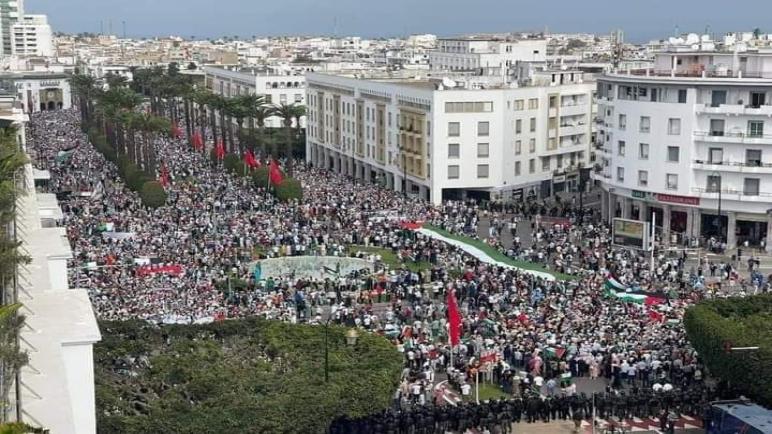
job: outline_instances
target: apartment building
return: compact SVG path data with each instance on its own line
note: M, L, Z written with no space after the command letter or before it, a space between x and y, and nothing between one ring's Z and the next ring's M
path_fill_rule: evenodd
M11 34L13 39L12 50L12 54L19 56L53 57L55 52L53 41L53 33L51 27L48 23L47 15L37 15L27 14L11 27Z
M431 69L441 71L470 72L482 75L495 75L502 76L507 75L509 68L514 66L517 61L542 62L546 61L547 39L522 39L479 36L468 36L457 38L442 38L437 40L437 49L429 51L429 60Z
M251 94L263 95L268 104L298 104L305 105L306 94L305 90L306 82L303 69L281 69L266 68L214 67L204 67L206 87L216 94L228 97ZM265 123L265 127L274 128L282 127L282 119L274 116L267 119ZM301 127L305 125L305 119L301 117Z
M575 188L579 178L579 169L587 163L592 139L593 83L584 83L581 72L565 70L544 70L542 79L527 87L505 82L498 85L476 86L468 79L368 79L312 73L306 74L307 86L308 116L306 159L313 164L438 203L444 199L475 198L518 200L526 196L547 196L556 191Z
M24 5L23 0L0 0L0 55L7 56L13 54L13 35L12 28L24 15Z
M729 52L705 41L692 45L669 45L656 55L653 67L643 70L618 71L605 74L598 80L597 156L599 164L594 175L604 190L604 215L647 220L654 214L667 242L712 237L723 239L730 248L743 244L772 246L772 122L772 50L736 46Z

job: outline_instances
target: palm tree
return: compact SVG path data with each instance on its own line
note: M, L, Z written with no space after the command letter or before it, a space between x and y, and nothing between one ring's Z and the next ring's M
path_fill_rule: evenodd
M293 120L297 119L298 129L300 124L299 120L305 113L305 109L303 106L296 104L285 104L283 103L275 106L274 114L282 119L282 121L285 131L286 136L285 147L287 162L287 168L288 174L292 174L293 152L294 143L292 126L293 124Z
M81 126L85 131L90 123L93 110L93 99L99 92L96 86L96 80L90 76L82 74L78 74L71 76L69 80L73 90L73 94L77 99L80 109L82 122Z
M255 140L255 121L261 108L265 106L265 97L261 95L249 94L241 97L241 104L244 109L244 113L249 121L249 132L248 134L251 141ZM254 148L255 143L251 142L252 148Z
M263 155L267 154L268 148L265 135L264 136L265 121L276 113L273 106L265 104L255 107L254 116L254 120L258 129L258 135ZM276 151L272 146L271 152L275 155Z

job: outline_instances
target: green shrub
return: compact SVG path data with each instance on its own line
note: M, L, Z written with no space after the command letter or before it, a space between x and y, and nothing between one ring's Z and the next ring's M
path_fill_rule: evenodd
M688 309L684 318L684 324L689 340L714 376L727 381L740 393L765 406L772 406L772 363L772 293L749 297L723 299L702 302ZM739 347L760 347L756 350L744 351L729 351L724 346Z
M229 171L233 173L238 173L239 167L242 162L238 155L232 154L226 154L223 160L223 166Z
M157 208L164 205L167 199L167 195L162 185L157 181L148 181L144 183L140 192L140 197L144 205L151 208Z
M277 198L283 201L287 201L296 199L298 200L302 199L302 187L301 182L293 178L286 178L277 186L275 186L275 194Z
M252 178L255 186L259 188L265 188L268 186L268 182L269 170L267 166L262 166L252 172Z
M247 318L197 325L156 325L143 321L99 322L103 338L94 348L94 364L98 431L102 434L240 432L269 433L325 433L331 421L339 416L360 417L388 408L398 385L403 362L394 345L382 337L361 330L355 348L346 344L346 328L330 324L326 340L324 327ZM324 379L324 356L325 340L329 349L329 382ZM134 363L126 369L117 369L128 360L147 361Z

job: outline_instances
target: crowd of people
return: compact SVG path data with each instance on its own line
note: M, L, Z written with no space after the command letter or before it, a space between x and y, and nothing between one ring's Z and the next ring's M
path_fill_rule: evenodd
M388 426L403 417L416 426L468 426L519 418L516 414L552 419L578 413L565 408L582 408L580 391L559 385L580 377L605 378L615 390L628 390L633 403L643 403L655 384L683 390L703 390L704 366L686 339L681 320L686 307L707 295L710 285L691 281L699 270L686 270L682 258L659 255L655 272L650 274L649 258L635 251L611 247L609 230L592 211L578 208L575 203L550 204L540 201L490 208L468 201L446 201L439 206L297 162L293 174L303 184L303 200L281 202L249 180L229 173L205 154L192 151L185 140L159 136L152 143L170 175L167 205L150 210L121 180L116 169L89 142L75 110L34 114L30 121L28 145L37 165L52 172L48 190L59 194L74 258L70 264L71 285L87 289L99 319L139 318L159 323L196 322L251 315L287 321L334 322L363 328L390 338L405 356L404 407L355 422L366 427ZM454 414L425 409L435 371L453 378L459 388L469 383L471 369L480 369L481 355L495 354L488 366L494 382L521 401L493 402L481 407L460 406ZM376 261L378 273L310 279L288 275L256 280L253 263L260 258L301 255L357 256ZM429 223L453 233L477 237L482 219L492 228L483 239L512 258L541 264L545 271L569 274L574 280L548 279L511 267L485 263L460 248L404 226L404 221ZM628 287L668 294L659 305L637 305L604 295L609 275ZM462 343L452 348L448 345L446 296L454 292L462 312ZM525 392L535 390L547 396L533 409ZM518 238L518 224L532 229L529 241ZM554 224L541 216L558 216L572 224ZM388 264L378 251L397 257L399 264ZM501 232L513 232L513 242L504 244ZM76 145L65 162L56 156ZM419 397L409 398L417 384Z

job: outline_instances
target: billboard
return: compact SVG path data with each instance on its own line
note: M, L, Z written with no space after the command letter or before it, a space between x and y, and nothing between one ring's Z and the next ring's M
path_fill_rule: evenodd
M649 228L650 224L648 222L633 220L618 218L613 219L613 238L612 243L617 246L645 250L649 250Z

